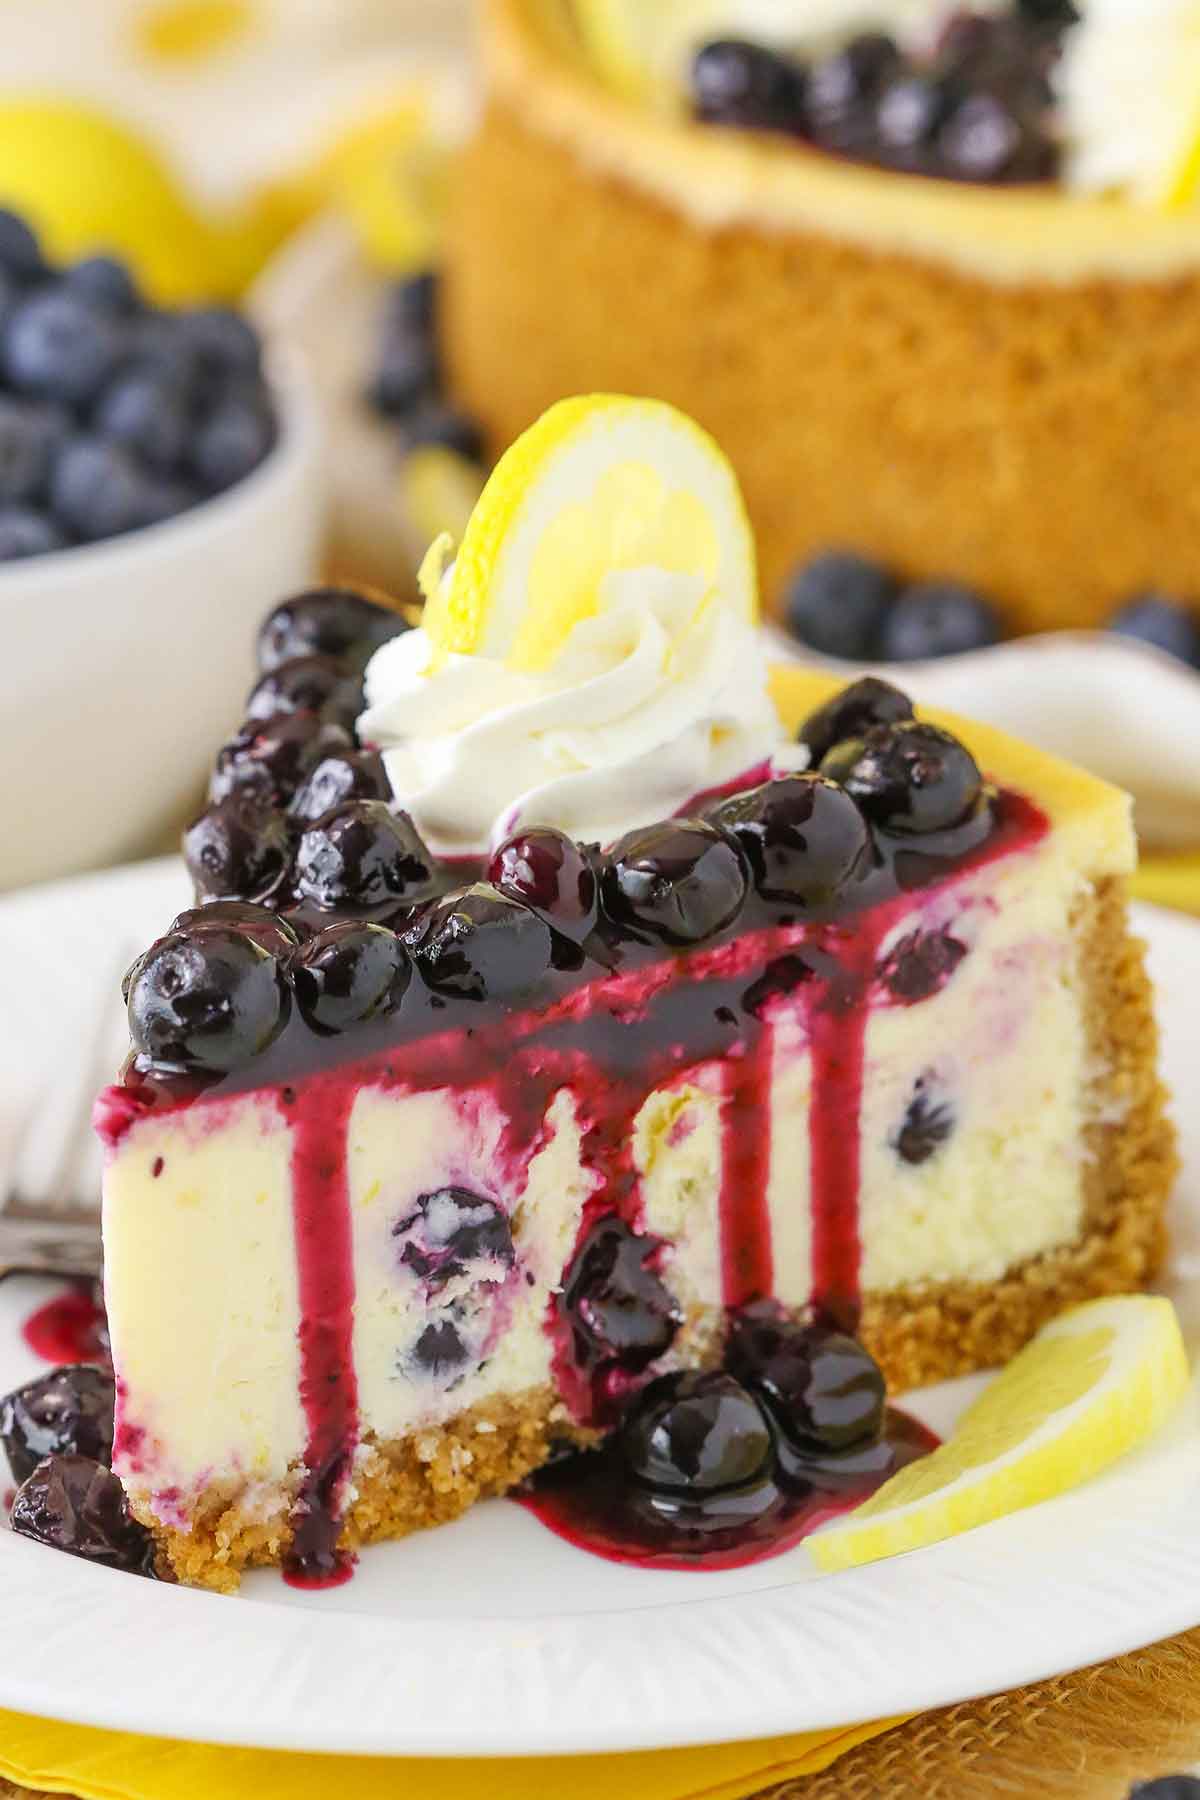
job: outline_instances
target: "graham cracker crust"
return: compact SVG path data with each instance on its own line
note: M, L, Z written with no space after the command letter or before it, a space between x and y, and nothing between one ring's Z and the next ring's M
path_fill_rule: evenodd
M951 265L802 230L704 226L537 127L537 93L522 110L493 97L458 179L448 241L444 338L452 391L482 421L496 453L564 395L604 390L667 399L696 417L729 453L741 479L760 552L765 602L774 608L795 565L824 548L848 546L885 561L906 579L955 577L992 594L1014 632L1100 625L1120 600L1146 587L1200 597L1200 488L1182 473L1200 462L1200 274L998 284Z
M1049 1319L1081 1300L1139 1290L1155 1276L1166 1250L1165 1208L1178 1167L1175 1132L1167 1111L1168 1095L1158 1075L1158 1032L1142 943L1129 933L1124 881L1113 878L1100 883L1079 906L1076 916L1087 1036L1092 1067L1094 1118L1085 1130L1085 1229L1079 1241L1017 1265L994 1285L953 1284L864 1296L862 1337L883 1368L891 1391L898 1392L1007 1362Z

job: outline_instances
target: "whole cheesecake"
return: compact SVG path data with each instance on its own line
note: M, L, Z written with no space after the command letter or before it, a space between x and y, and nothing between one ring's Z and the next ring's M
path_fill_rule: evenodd
M561 394L594 387L655 394L691 410L736 463L758 537L768 606L798 562L830 546L854 546L914 579L951 575L993 595L1012 630L1095 626L1129 595L1150 587L1200 597L1200 494L1189 475L1200 456L1200 205L1168 207L1132 191L1085 192L1051 181L989 186L867 166L775 132L718 129L628 98L599 75L578 28L575 0L482 0L487 109L459 182L449 248L445 335L452 384L501 448Z

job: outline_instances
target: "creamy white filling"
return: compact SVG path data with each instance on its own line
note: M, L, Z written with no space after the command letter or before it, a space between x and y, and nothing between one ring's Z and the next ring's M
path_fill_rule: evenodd
M1063 58L1056 76L1067 151L1066 177L1071 186L1087 192L1121 191L1150 204L1172 201L1200 205L1200 178L1193 178L1189 195L1174 190L1200 137L1200 9L1194 0L1088 0L1081 23L1067 33Z

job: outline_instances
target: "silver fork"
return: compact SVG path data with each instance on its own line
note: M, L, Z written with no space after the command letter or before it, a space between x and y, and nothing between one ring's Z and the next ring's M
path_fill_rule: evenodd
M99 1089L115 1075L127 1042L127 1032L115 999L121 976L136 952L122 945L119 962L98 991L88 1024L71 1046L65 1046L44 1089L26 1113L0 1196L0 1279L17 1271L51 1275L98 1276L101 1266L98 1149L91 1130L92 1105Z

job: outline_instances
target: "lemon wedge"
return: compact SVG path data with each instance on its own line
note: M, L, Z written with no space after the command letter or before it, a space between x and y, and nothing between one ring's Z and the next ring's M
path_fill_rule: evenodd
M713 439L688 418L665 403L612 396L591 396L560 402L512 446L497 465L473 513L451 568L444 540L427 559L425 629L436 652L483 655L528 672L548 667L576 625L602 610L605 577L646 568L696 577L703 598L714 593L749 622L757 617L756 563L752 536L736 475Z
M1176 1314L1170 1301L1145 1295L1086 1302L1052 1322L1011 1362L964 1415L952 1437L928 1457L902 1470L847 1518L810 1539L810 1554L825 1572L847 1569L928 1545L1057 1495L1087 1480L1151 1436L1180 1401L1190 1381L1187 1358Z

